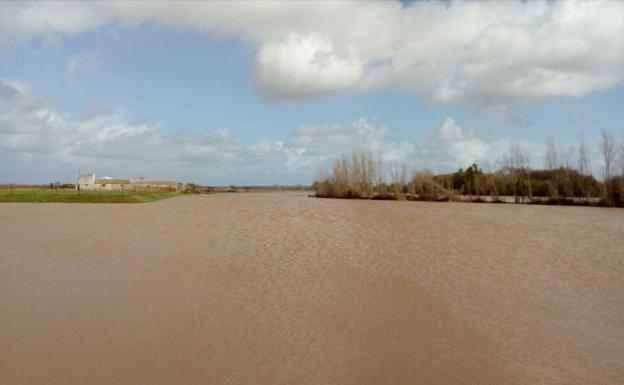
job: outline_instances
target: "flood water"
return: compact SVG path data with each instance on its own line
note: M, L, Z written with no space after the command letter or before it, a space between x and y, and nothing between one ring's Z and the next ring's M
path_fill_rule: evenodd
M312 385L423 384L624 384L624 210L602 208L317 199L296 192L184 196L149 204L123 205L91 204L0 204L0 384L152 384L308 384Z

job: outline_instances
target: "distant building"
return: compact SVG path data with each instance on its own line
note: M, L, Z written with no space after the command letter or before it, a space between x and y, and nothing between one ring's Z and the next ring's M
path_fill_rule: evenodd
M146 179L142 178L134 179L123 179L107 177L98 177L94 174L85 174L79 176L77 182L76 189L80 190L95 191L144 191L167 191L174 192L179 190L179 184L174 180Z

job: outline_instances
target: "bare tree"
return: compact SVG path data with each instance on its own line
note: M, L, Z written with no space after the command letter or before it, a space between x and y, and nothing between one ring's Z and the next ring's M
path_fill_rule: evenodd
M615 141L612 133L609 130L603 129L601 131L601 136L599 144L599 150L604 162L604 179L606 183L609 180L611 176L613 164L616 154L616 150Z
M385 178L384 165L380 155L377 155L376 164L375 184L377 188L377 193L382 194L386 193L386 187L385 182L386 182Z
M313 188L318 196L322 197L330 195L329 187L329 176L326 167L319 165L316 171L313 184Z
M510 146L506 159L507 167L511 175L514 180L515 196L516 203L523 202L527 199L530 201L532 197L530 182L530 177L528 165L529 161L528 156L522 149L517 142L512 142Z
M558 171L555 174L555 181L557 184L557 189L560 189L562 194L567 197L572 196L574 192L573 184L571 179L570 170L574 167L572 166L573 160L573 147L569 145L559 149L559 153L560 163ZM558 191L557 195L560 193Z
M349 177L349 171L348 158L344 155L334 161L331 180L331 183L333 187L333 192L336 196L340 197L347 196L350 182Z
M552 137L550 137L547 142L545 156L544 160L546 169L552 170L556 169L559 165L558 160L558 152Z
M582 138L578 148L578 152L579 172L583 175L587 175L591 173L590 166L590 158L588 150L584 138Z
M403 189L406 184L407 172L407 168L404 162L393 161L391 165L391 169L390 171L391 175L392 185L394 192L400 199L403 193Z
M579 196L589 196L590 194L591 188L589 184L589 180L585 176L592 175L589 150L585 142L584 136L581 139L578 149L578 170L580 174L584 176L581 181L579 192Z
M360 196L368 197L372 196L373 192L372 189L375 178L375 174L376 172L374 163L371 154L366 152L352 153L351 167L353 190L357 192Z
M436 198L435 183L433 179L433 175L430 171L426 170L416 171L412 174L412 179L411 184L413 187L413 192L421 197L421 199L429 200L433 200Z
M561 167L567 169L572 169L573 157L573 147L571 146L565 146L567 147L560 148L559 151L559 167Z
M328 174L325 168L319 168L315 177L314 186L317 196L328 197L357 198L369 198L373 196L373 186L379 174L376 163L370 153L362 152L349 155L343 155L334 161L331 174Z

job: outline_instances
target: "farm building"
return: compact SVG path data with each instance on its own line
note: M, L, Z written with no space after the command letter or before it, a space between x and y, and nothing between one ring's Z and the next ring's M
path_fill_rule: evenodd
M112 191L172 191L170 192L178 191L180 185L174 180L147 179L143 178L135 178L125 179L106 177L98 177L94 174L85 174L78 177L76 188L79 190Z

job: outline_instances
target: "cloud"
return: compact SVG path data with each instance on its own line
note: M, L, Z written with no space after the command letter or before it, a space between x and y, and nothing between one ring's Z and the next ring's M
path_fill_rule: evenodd
M34 36L52 40L59 35L69 36L92 30L113 20L113 15L103 14L101 9L83 4L67 2L49 2L1 2L0 7L0 50L10 48L17 44Z
M463 130L452 118L448 117L444 121L441 126L433 131L436 139L443 143L460 141L464 138Z
M67 56L66 62L65 79L68 85L72 86L76 84L78 75L82 73L96 69L99 65L102 54L101 52L82 52Z
M509 118L504 106L555 96L578 96L612 87L624 80L624 3L607 1L567 1L441 2L415 2L406 7L398 2L202 2L180 4L176 2L145 3L141 2L39 2L35 3L9 2L0 4L0 46L7 47L34 36L73 35L114 23L129 28L148 22L168 28L193 31L210 36L224 36L238 38L257 48L253 78L258 91L268 99L286 101L339 92L363 92L385 88L399 88L438 102L466 102L499 112L501 119Z
M261 46L257 55L256 62L255 80L258 87L268 98L278 100L294 100L322 93L331 93L355 87L362 80L363 74L362 64L354 57L344 57L337 52L331 43L317 35L313 34L306 36L292 34L282 41L269 42Z
M166 177L209 184L282 184L309 183L318 167L328 167L337 156L356 151L364 151L380 157L387 165L395 161L404 162L411 170L426 169L436 172L448 172L463 168L475 162L484 169L493 171L503 166L503 158L512 143L517 143L529 155L531 167L541 168L546 145L529 141L517 141L480 134L477 129L466 129L449 116L423 137L412 141L391 141L389 128L364 117L348 123L322 125L311 123L299 125L286 138L268 138L252 145L243 145L226 129L214 129L210 131L185 130L172 133L158 124L128 121L122 114L108 106L95 106L93 111L78 119L64 112L52 101L39 96L31 85L14 79L0 78L0 183L49 182L53 180L72 181L78 170L123 177L134 176ZM587 142L593 165L599 165L596 142ZM560 144L569 158L574 157L575 143Z
M290 137L283 143L283 147L291 152L291 164L299 166L303 165L314 166L327 162L346 152L355 151L364 151L374 153L382 151L383 142L389 131L387 127L378 127L366 119L362 118L349 124L322 125L306 124L298 127Z
M343 152L353 150L378 150L389 129L377 126L362 118L350 124L326 126L309 124L298 127L292 135L282 140L267 139L251 146L242 146L227 129L216 129L206 132L187 130L171 133L156 124L141 122L131 122L109 106L96 106L80 120L65 113L51 101L38 95L31 85L12 79L0 78L0 178L3 182L34 181L32 175L43 176L45 183L48 178L72 180L78 170L114 175L168 177L217 184L241 184L308 183L315 168L322 163L327 163Z
M545 144L524 140L515 140L503 138L496 138L488 135L478 134L476 130L468 130L462 127L451 118L447 117L440 126L432 129L429 136L413 143L413 148L408 158L413 161L409 163L413 168L430 170L434 172L448 172L463 168L475 163L485 170L494 171L504 166L506 154L512 144L517 144L528 157L529 165L534 168L542 168L541 157L545 150Z

